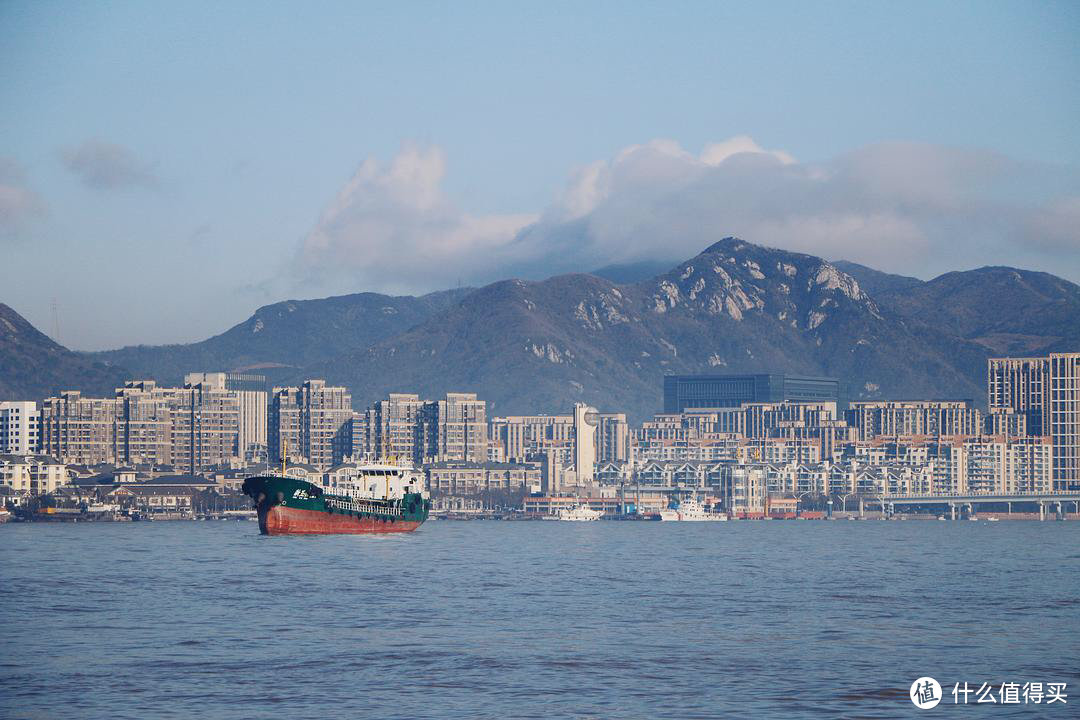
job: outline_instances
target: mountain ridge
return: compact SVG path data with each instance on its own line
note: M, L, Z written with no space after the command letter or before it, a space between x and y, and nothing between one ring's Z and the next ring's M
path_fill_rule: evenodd
M179 382L186 371L256 369L275 384L296 383L312 376L349 387L359 408L395 390L435 396L451 390L474 391L490 403L489 414L561 412L578 400L640 419L660 410L663 374L710 372L781 372L835 376L845 379L849 399L970 398L985 403L985 362L991 355L1080 349L1080 286L1046 273L996 267L947 273L928 281L885 273L865 266L723 238L695 256L653 276L622 283L595 273L569 274L533 281L515 279L414 297L359 293L315 300L288 300L258 308L247 320L212 338L187 345L129 347L94 353L77 353L55 346L85 364L55 371L50 382L84 382L96 388L119 376L152 378L166 384ZM24 387L9 383L12 392L42 388L23 379Z
M79 389L85 392L112 395L112 390L125 379L127 371L120 367L110 367L64 347L41 332L8 305L0 303L0 400L40 399L67 389Z

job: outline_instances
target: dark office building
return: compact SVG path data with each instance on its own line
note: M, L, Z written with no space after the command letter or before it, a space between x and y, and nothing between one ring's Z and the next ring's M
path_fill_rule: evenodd
M227 390L242 391L267 391L267 386L266 377L262 375L239 373L227 373L225 376L225 386Z
M764 374L736 375L721 375L664 376L664 413L678 413L690 408L714 408L737 407L746 402L779 402L784 400L799 402L835 402L840 404L840 381L834 378L797 376L781 374Z

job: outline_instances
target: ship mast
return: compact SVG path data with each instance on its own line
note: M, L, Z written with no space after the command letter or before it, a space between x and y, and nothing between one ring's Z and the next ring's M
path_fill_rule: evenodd
M389 491L388 487L389 483L389 476L388 471L384 471L384 500L389 500ZM397 464L397 457L393 455L390 459L390 464Z

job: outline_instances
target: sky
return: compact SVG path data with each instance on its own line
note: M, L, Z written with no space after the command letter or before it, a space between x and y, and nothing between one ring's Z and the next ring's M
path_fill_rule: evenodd
M687 259L725 235L928 279L946 271L1000 264L1047 271L1080 283L1080 4L1073 2L678 2L366 3L356 2L0 2L0 299L69 348L86 349L195 341L223 331L269 302L368 291L411 294L517 276L535 278L626 262Z

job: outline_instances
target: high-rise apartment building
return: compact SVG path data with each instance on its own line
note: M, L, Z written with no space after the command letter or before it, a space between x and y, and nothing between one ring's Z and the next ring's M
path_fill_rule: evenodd
M982 413L967 400L949 401L863 401L850 403L846 415L848 424L857 429L860 441L882 436L976 436L981 434L983 427Z
M225 463L244 454L240 445L241 411L240 392L227 390L219 383L200 382L178 390L174 396L173 425L173 466L193 472L212 466Z
M1049 437L1051 442L1052 470L1055 491L1080 491L1080 353L1053 353L1046 357L1026 358L993 358L988 361L988 403L991 414L1022 414L1028 432L1032 435Z
M115 392L116 407L115 462L134 464L174 465L174 439L179 439L178 428L174 428L174 421L180 424L179 401L176 388L158 388L153 381L129 381Z
M448 393L443 400L433 401L421 400L417 394L391 393L387 399L376 402L366 413L368 454L382 461L407 460L417 464L452 461L483 462L487 459L488 432L485 401L478 399L475 393Z
M425 462L443 462L453 460L462 460L472 462L485 462L487 452L487 434L486 401L478 400L476 393L447 393L445 399L425 404L425 420L432 430L427 434L431 441L426 453Z
M570 415L499 416L491 420L490 435L493 441L500 446L502 458L511 463L523 463L532 455L543 454L550 450L565 456L562 461L571 462L569 457L574 441L574 417Z
M1030 434L1038 436L1049 436L1049 375L1050 367L1049 358L993 358L988 361L988 406L991 413L1015 413L1024 417L1027 430Z
M241 435L245 392L225 389L223 374L191 375L183 388L163 388L148 380L129 381L110 398L83 398L79 392L66 392L43 401L41 413L41 451L70 463L87 464L112 463L170 466L185 472L196 472L232 461L242 456ZM248 403L258 402L260 393L254 393ZM258 408L249 411L257 417Z
M1080 353L1062 353L1049 355L1050 401L1050 434L1053 451L1053 470L1056 482L1060 484L1056 489L1068 491L1080 491Z
M130 381L116 391L116 461L129 464L168 465L187 472L196 472L213 466L225 464L240 457L241 393L224 388L223 374L197 374L188 377L183 388L160 388L152 381Z
M0 454L6 453L15 454L31 454L39 451L40 412L35 401L6 401L0 403Z
M493 418L490 427L490 437L498 448L498 455L507 461L520 463L549 453L563 466L573 464L576 470L579 463L626 462L630 459L630 428L624 413L601 413L580 403L572 415L509 416ZM582 443L578 443L579 431L584 439Z
M265 450L267 444L268 422L268 396L265 390L265 377L260 375L233 373L190 373L185 376L185 387L201 385L235 393L239 406L239 422L237 446L239 455L246 457L259 454L259 450Z
M596 462L627 462L630 458L630 430L625 413L598 413L596 431Z
M420 400L419 395L404 393L390 393L388 399L378 401L366 412L368 453L373 458L384 461L407 460L413 462L422 462L423 449L427 444L424 425L422 419L425 401Z
M41 411L41 452L67 463L82 464L116 463L117 459L118 400L114 398L84 398L79 391L66 391L55 397L48 398L43 401Z
M268 421L268 446L271 460L280 461L286 453L288 459L301 460L322 469L333 467L336 452L353 416L351 396L345 387L327 386L323 380L308 380L299 387L274 387L270 401Z

